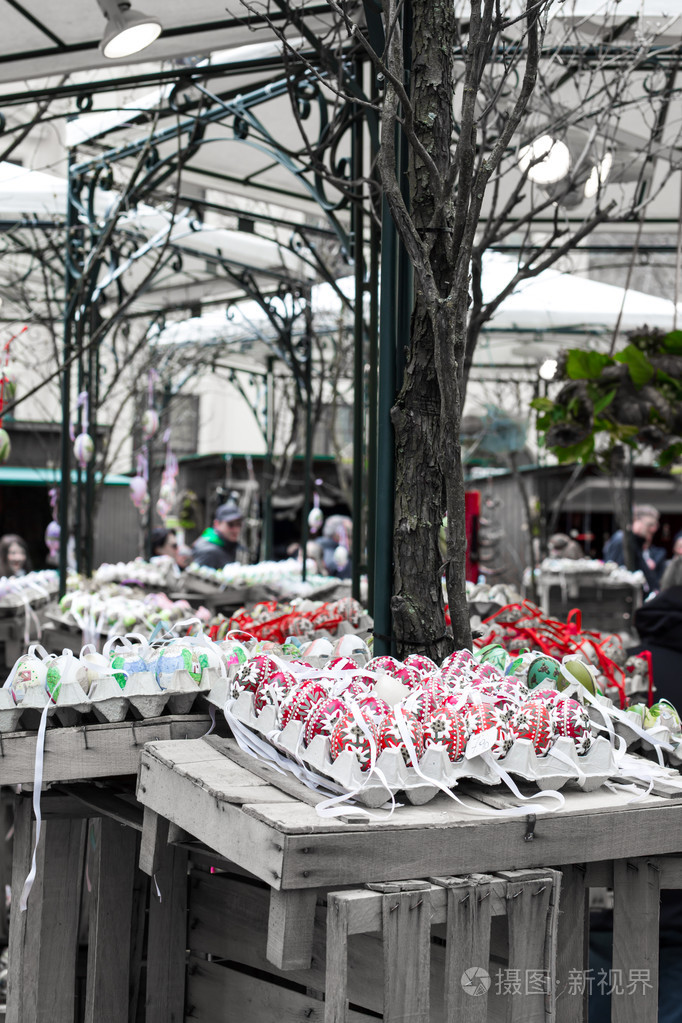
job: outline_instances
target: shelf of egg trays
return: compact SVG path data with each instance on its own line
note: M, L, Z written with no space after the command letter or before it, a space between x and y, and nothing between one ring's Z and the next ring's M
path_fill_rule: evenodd
M505 678L490 665L479 665L466 650L449 656L440 668L428 659L414 654L401 663L389 657L374 658L361 669L347 658L277 662L265 656L255 658L233 675L229 686L228 716L314 776L310 781L327 779L368 807L382 806L399 791L413 804L420 804L465 780L492 786L502 783L495 762L509 775L547 791L573 784L586 791L596 789L616 772L613 750L609 740L591 735L587 711L575 700L565 701L556 690L533 694L542 707L531 711L521 706L530 692L521 684ZM391 719L391 705L399 698L404 720L402 728ZM375 770L371 770L370 730L377 750ZM418 767L402 736L407 728ZM506 723L515 711L516 738ZM259 752L267 756L267 746L261 742ZM462 704L476 700L464 713Z
M603 697L597 697L597 705L590 709L590 716L598 726L604 723L603 715L607 714L614 730L626 743L628 751L633 752L641 751L656 760L660 756L664 761L674 767L682 767L682 728L677 710L668 701L662 700L649 707L642 703L635 703L625 709L617 708L609 701Z
M46 706L49 723L70 727L81 723L91 715L101 723L121 723L130 715L139 720L155 719L166 712L176 716L189 714L200 696L207 697L214 687L219 700L227 682L225 665L231 658L238 663L233 644L211 643L188 638L174 640L157 648L145 643L118 638L112 642L111 650L103 654L91 650L82 652L80 657L67 650L59 656L50 655L40 647L34 646L16 662L0 694L0 733L36 730ZM243 649L242 659L248 655Z

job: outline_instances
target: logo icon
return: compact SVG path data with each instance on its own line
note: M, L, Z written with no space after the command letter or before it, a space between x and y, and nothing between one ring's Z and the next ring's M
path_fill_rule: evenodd
M481 967L471 967L462 974L461 981L461 986L466 993L472 996L479 996L485 994L491 986L491 979L489 974L485 968Z

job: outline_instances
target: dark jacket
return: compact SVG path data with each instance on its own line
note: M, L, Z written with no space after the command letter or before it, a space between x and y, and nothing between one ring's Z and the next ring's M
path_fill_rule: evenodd
M240 545L236 542L224 539L210 527L195 541L192 549L193 553L193 562L200 565L218 569L235 562Z
M664 559L659 559L654 555L653 559L656 563L654 569L650 568L644 557L644 538L629 532L628 537L632 541L634 560L633 569L642 571L645 577L648 592L658 590L664 566ZM610 538L603 547L603 557L605 561L612 561L621 566L626 566L624 532L618 529ZM650 548L649 553L651 558L651 551L658 552L662 550L661 548Z

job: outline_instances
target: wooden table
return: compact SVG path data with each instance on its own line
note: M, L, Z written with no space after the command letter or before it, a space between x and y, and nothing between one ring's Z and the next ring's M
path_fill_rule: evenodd
M673 772L656 793L633 800L632 791L566 792L565 807L549 815L535 815L532 803L523 817L505 815L511 802L499 789L462 788L462 806L442 795L423 806L406 806L368 822L355 818L351 807L345 819L321 819L314 808L320 797L295 780L244 754L232 740L208 738L181 743L149 743L142 756L136 797L145 808L140 866L154 874L167 843L192 836L216 855L266 882L271 889L267 958L280 969L304 969L314 958L314 919L320 894L336 907L349 900L348 894L328 895L337 888L426 878L433 920L443 913L439 881L471 875L503 875L524 869L524 884L533 879L533 872L562 868L560 912L558 921L557 1020L583 1019L585 994L569 985L571 972L586 968L587 891L593 886L614 886L614 969L648 971L655 992L658 963L658 898L660 889L682 887L682 862L673 855L682 852L682 780ZM650 990L612 994L614 1023L652 1023L657 1017L657 1000ZM325 1019L330 1023L346 1019L346 994L332 996L328 987ZM328 974L344 977L344 967L328 960ZM380 913L363 907L364 916ZM413 1018L428 1020L422 1011Z

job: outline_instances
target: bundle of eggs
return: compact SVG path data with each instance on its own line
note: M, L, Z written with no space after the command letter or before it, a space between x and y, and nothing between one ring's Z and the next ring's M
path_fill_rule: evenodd
M332 761L345 751L354 753L364 771L387 749L397 749L407 765L417 762L430 747L445 751L452 763L462 759L472 736L479 736L479 745L498 759L505 757L516 739L530 740L537 755L544 756L559 736L572 738L579 756L587 752L591 744L590 719L581 703L550 688L533 693L514 673L506 676L491 664L477 662L467 649L451 655L439 666L423 655L410 655L402 663L389 656L374 658L361 669L349 658L333 658L320 673L302 659L284 662L265 653L254 657L239 668L229 684L232 699L251 691L256 715L268 705L275 707L276 727L284 730L292 721L300 724L302 746L307 747L317 735L328 737Z

